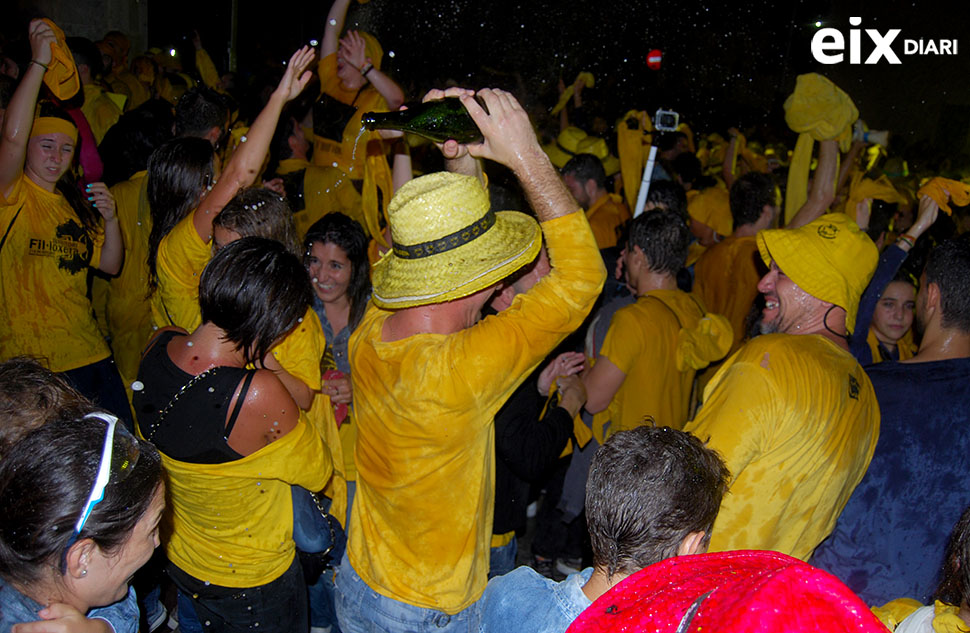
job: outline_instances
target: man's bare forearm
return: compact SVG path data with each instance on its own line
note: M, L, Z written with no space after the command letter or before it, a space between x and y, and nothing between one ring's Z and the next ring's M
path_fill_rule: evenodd
M544 152L537 145L522 155L513 167L513 171L519 180L529 203L537 215L540 223L578 211L580 207L567 189L560 176Z

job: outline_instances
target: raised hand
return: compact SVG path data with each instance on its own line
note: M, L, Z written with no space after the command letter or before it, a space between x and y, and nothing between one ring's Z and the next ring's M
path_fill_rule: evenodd
M50 46L56 42L56 37L51 27L46 23L38 18L30 22L29 29L29 39L31 48L32 60L44 65L49 64L52 59L53 54Z
M86 185L86 193L88 200L98 211L106 222L116 219L116 205L113 196L104 182L97 182Z
M356 31L348 31L345 37L340 40L340 46L338 50L338 57L351 65L359 71L368 61L366 57L366 44L364 38Z
M303 90L312 78L312 74L307 69L315 57L315 50L309 46L304 46L293 54L287 64L286 70L276 90L287 102L296 98Z
M527 113L511 93L502 90L485 88L477 93L488 109L488 114L471 95L460 96L462 102L483 134L484 140L479 143L473 143L466 146L469 153L476 158L485 158L493 160L514 170L536 152L542 152Z
M585 362L585 356L579 352L566 352L559 355L554 359L543 369L538 378L538 389L541 394L545 396L549 394L553 381L560 377L570 376L579 373L583 369Z

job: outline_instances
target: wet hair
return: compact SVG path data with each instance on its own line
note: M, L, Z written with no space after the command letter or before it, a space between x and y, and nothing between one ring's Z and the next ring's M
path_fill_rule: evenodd
M153 151L163 143L171 139L174 119L170 105L162 99L153 99L126 113L107 131L98 149L104 163L103 181L110 186L128 179L136 172L147 169L149 159Z
M967 234L945 241L930 252L924 271L926 276L926 284L935 284L939 287L942 320L941 325L945 328L955 328L964 333L970 333L970 238Z
M92 79L96 78L102 74L104 70L104 63L101 52L98 48L91 40L81 37L67 37L65 41L72 55L77 66L87 65L89 69Z
M627 246L631 250L635 246L642 250L652 271L660 273L676 274L685 265L690 237L689 230L681 217L658 209L655 209L644 213L632 221Z
M593 154L584 153L573 156L564 166L561 170L563 176L570 174L581 184L585 184L588 180L593 180L598 188L602 189L607 187L607 177L601 161Z
M676 157L670 164L675 174L679 176L682 183L687 184L695 183L701 177L702 171L702 167L699 159L693 154L689 152L683 152Z
M259 362L280 339L300 321L312 301L313 293L308 276L299 258L285 248L280 242L260 237L244 237L221 248L213 257L201 275L199 293L202 322L214 324L225 332L225 338L244 353L246 362Z
M187 91L179 98L175 110L175 134L179 137L191 136L196 137L202 137L214 127L222 130L228 121L229 110L223 97L213 90L206 87L196 87Z
M72 209L88 235L91 236L101 230L101 223L102 219L100 215L81 192L72 168L68 168L56 183L55 190L62 195ZM52 102L45 101L40 103L38 116L57 118L69 122L74 128L78 126L66 111ZM74 147L74 162L79 157L82 140L79 134Z
M203 139L190 137L174 139L163 144L152 153L148 162L148 180L147 191L152 220L152 225L149 240L147 261L149 270L149 296L157 289L158 279L156 266L158 249L163 238L174 228L176 224L190 213L199 202L199 197L213 179L214 151L211 144Z
M942 579L932 598L950 605L961 606L965 603L970 604L970 506L963 511L959 520L951 533L946 550L942 575Z
M704 531L708 540L728 483L729 473L721 457L691 434L666 427L641 426L631 430L618 432L596 451L590 467L586 488L586 514L595 565L606 569L609 576L617 572L628 574L675 555L681 543L690 533Z
M268 189L255 187L241 190L225 206L215 219L212 225L236 232L242 237L260 237L276 241L284 245L289 252L298 256L301 251L292 218L292 213L286 200L278 194Z
M26 587L43 578L51 567L59 568L64 552L72 542L75 525L94 486L106 436L106 422L99 418L56 420L31 431L9 450L0 463L0 577ZM103 500L95 505L77 539L92 539L104 553L111 553L126 543L134 527L147 510L162 480L162 468L159 455L154 446L129 434L118 421L115 428L109 481L104 491Z
M309 257L311 248L314 243L327 244L334 244L343 250L351 264L351 274L347 292L350 304L350 313L347 325L351 331L355 329L364 315L368 298L371 292L370 267L368 256L368 238L359 223L339 212L333 212L324 216L310 227L304 240L305 257Z
M686 193L682 186L675 182L667 180L651 182L646 201L652 203L666 212L676 214L686 221L687 217L687 204Z
M774 206L778 204L774 182L770 176L757 172L749 172L736 180L731 187L729 195L729 203L735 229L747 224L753 224L760 218L765 206Z
M27 357L15 357L0 364L0 458L15 443L29 431L57 419L75 419L95 410L94 405L63 378L35 360Z
M277 125L270 143L269 154L269 158L264 175L264 179L269 179L275 176L279 166L280 161L288 159L292 157L292 150L289 144L289 140L292 135L296 121L289 113L284 110Z

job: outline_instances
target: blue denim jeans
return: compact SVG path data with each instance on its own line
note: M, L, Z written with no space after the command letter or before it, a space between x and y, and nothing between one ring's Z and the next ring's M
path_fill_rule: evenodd
M479 626L479 603L474 604L457 614L449 614L439 611L410 605L379 594L368 586L353 569L345 555L336 576L336 603L338 620L343 633L477 633Z
M506 574L512 571L516 567L517 547L517 539L513 537L509 543L500 547L492 547L490 550L490 563L488 575L488 579Z

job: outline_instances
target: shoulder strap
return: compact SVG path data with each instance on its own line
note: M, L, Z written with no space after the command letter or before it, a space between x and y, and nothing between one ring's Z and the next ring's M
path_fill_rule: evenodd
M235 405L226 425L224 436L227 440L233 428L240 413L247 393L256 372L256 370L249 370L242 382L236 401Z
M665 307L674 317L678 324L678 328L684 328L676 312L668 305L664 301L653 295L648 295L647 298L655 300Z
M13 226L24 206L23 203L18 210L17 210L9 224L2 238L0 238L0 250L1 250L6 241L9 234Z

